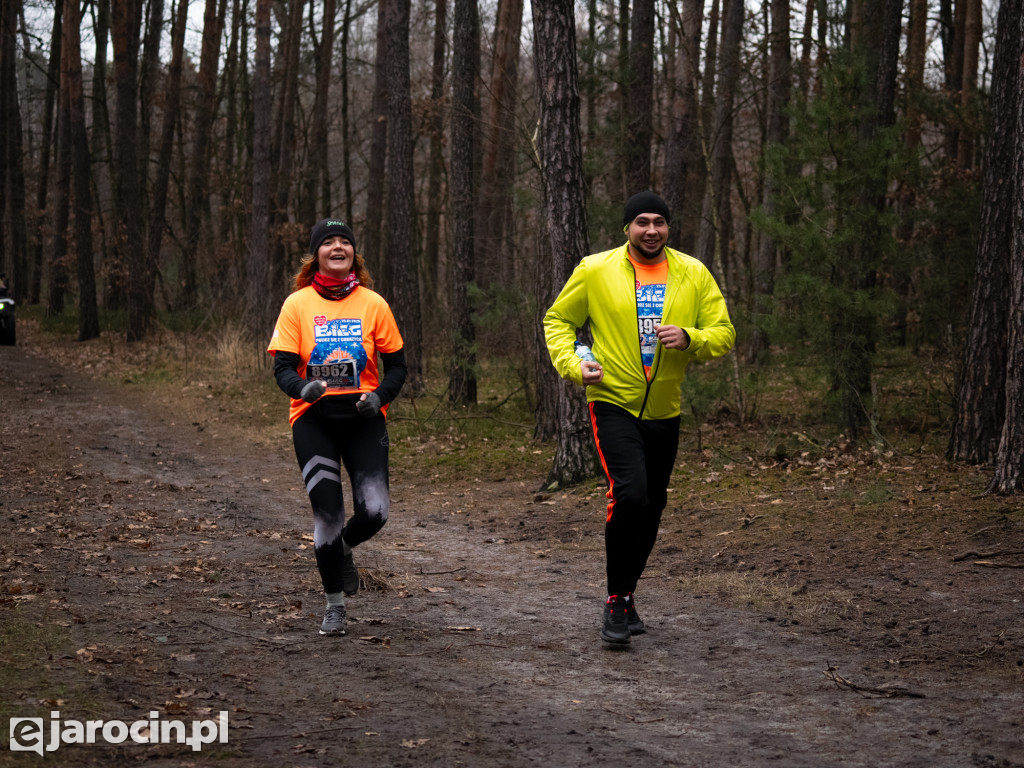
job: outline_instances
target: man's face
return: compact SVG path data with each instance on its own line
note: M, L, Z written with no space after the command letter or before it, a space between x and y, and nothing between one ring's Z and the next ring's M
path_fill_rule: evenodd
M660 260L663 255L663 250L668 238L669 226L664 217L659 214L649 213L641 213L628 226L627 233L628 241L633 255L641 260L651 261Z

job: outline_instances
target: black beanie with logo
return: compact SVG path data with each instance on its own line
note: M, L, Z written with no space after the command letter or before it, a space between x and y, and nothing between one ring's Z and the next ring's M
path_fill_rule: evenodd
M356 248L356 241L353 233L350 227L342 221L337 219L323 219L313 226L310 236L310 253L316 255L321 244L327 239L334 236L341 236L347 239L354 249Z

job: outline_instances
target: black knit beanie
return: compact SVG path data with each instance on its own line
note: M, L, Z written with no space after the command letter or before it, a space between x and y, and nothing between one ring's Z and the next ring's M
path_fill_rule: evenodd
M624 208L623 227L627 226L638 216L643 213L654 213L663 216L669 224L671 220L669 208L662 198L650 190L646 190L637 193L630 197Z
M334 219L323 219L313 226L310 237L310 253L316 255L321 244L327 239L334 236L341 236L347 239L355 250L356 242L353 232L347 224L340 220Z

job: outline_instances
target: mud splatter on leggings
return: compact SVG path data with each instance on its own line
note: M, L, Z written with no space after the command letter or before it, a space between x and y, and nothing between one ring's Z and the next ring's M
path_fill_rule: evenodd
M293 424L294 447L314 515L314 543L317 565L326 594L342 590L341 572L342 540L353 548L375 535L386 523L389 511L388 437L384 415L368 419L358 415L330 417L311 409ZM346 522L341 476L341 467L346 469L352 488L352 515Z

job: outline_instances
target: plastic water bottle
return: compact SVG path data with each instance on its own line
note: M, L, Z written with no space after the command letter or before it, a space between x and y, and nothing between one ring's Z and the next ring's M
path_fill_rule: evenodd
M577 357L584 361L588 361L597 362L592 350L587 346L576 340L575 345L575 353Z

